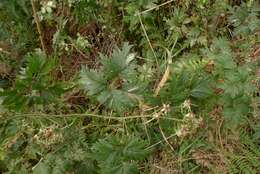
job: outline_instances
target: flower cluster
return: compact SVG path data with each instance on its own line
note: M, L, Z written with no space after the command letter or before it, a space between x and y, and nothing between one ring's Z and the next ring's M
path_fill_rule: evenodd
M48 127L44 129L40 129L40 131L38 133L34 135L33 139L36 143L45 145L47 147L50 145L58 143L63 141L63 136L62 134L55 131L55 127L51 126L53 127Z
M41 6L41 11L40 9L39 16L40 20L48 19L52 19L52 15L53 11L57 8L57 2L55 0L51 0L49 1L42 1L40 2Z
M191 104L190 100L186 100L183 104L184 109L188 110L188 113L184 115L183 121L181 125L180 125L178 130L176 131L176 135L179 137L185 137L194 133L195 133L200 126L201 125L203 124L203 119L201 117L197 118L196 119L196 115L191 111Z
M78 32L77 34L77 38L74 42L74 45L79 49L84 49L90 46L90 45L87 39L79 34Z

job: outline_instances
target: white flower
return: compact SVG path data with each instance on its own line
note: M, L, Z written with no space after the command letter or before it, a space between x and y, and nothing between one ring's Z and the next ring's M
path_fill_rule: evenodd
M188 113L183 117L185 118L190 119L192 119L190 120L195 119L195 114L191 112L189 113Z
M43 14L43 15L47 13L50 14L54 11L52 10L56 8L56 1L48 1L47 3L45 2L41 2L42 7L41 8L41 14Z
M52 13L52 8L48 6L47 8L46 6L46 10L48 13Z
M67 44L65 46L65 50L68 51L69 51L69 48Z
M56 8L56 2L54 1L48 1L47 4L47 6L52 8Z
M88 40L87 39L83 37L78 33L77 36L78 36L76 42L75 43L76 47L81 48L79 49L83 49L86 48L89 44Z
M41 13L44 14L46 13L46 8L42 7L41 8Z
M190 110L191 108L191 103L190 99L186 99L188 100L185 100L183 104L183 108L186 108Z
M182 131L183 130L179 129L176 131L176 135L179 137L183 136L182 135Z
M135 53L132 53L128 55L126 61L127 65L128 64L133 60L135 59Z
M184 137L188 135L190 132L189 127L188 129L187 124L186 126L185 124L181 126L176 132L176 136L180 137Z

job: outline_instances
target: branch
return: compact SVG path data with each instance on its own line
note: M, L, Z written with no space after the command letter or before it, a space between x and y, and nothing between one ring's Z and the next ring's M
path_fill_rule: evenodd
M34 20L36 24L37 30L39 35L40 43L41 41L41 46L45 54L46 54L46 50L45 45L43 39L41 30L40 25L39 19L36 11L34 0L31 0L31 3L33 12Z

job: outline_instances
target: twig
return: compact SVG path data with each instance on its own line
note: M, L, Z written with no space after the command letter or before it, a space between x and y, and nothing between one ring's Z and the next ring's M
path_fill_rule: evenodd
M170 0L161 4L148 9L143 11L136 14L135 17L137 15L141 15L148 12L161 7L166 5L176 0Z
M149 144L150 144L151 140L150 136L149 135L147 127L145 123L146 119L144 118L142 118L143 123L145 132L146 133Z
M77 117L92 117L106 119L121 120L133 119L146 118L152 118L155 116L151 115L138 115L122 117L108 116L92 114L87 113L83 114L61 114L57 115L53 114L33 113L31 114L13 114L13 116L8 118L12 119L16 117L43 117L43 118L47 117L60 118ZM177 118L166 117L162 117L162 119L172 120L174 121L178 121L182 122L184 120L175 119ZM0 114L0 119L2 115Z
M38 31L39 37L41 44L43 50L46 55L46 50L45 45L43 39L41 30L40 25L39 19L36 11L34 0L31 0L31 4L33 12L33 14L36 25Z
M173 134L169 136L162 140L161 140L158 142L146 148L146 149L150 149L159 144L165 141L166 140L167 140L175 136L177 134Z
M170 64L172 64L172 57L170 52L166 47L166 50L168 54L168 62L167 67L165 71L163 76L162 76L161 80L157 86L155 90L154 96L157 96L159 93L162 87L164 86L170 75Z
M144 127L145 133L146 133L149 144L150 144L151 140L149 135L147 127L145 123L146 120L147 122L147 118L143 118L140 120L142 120ZM141 114L142 115L144 115L144 111L145 111L142 107ZM140 106L142 106L142 103L140 103Z
M37 164L32 167L32 171L33 170L40 164L43 159L43 156L37 163Z
M11 53L7 51L0 47L0 52L4 53L5 54L10 55Z
M73 44L68 44L71 46L75 49L76 49L76 51L80 53L84 58L89 59L89 57L88 57L79 49Z
M173 173L177 173L177 170L167 169L159 166L155 164L153 164L153 166L161 171L167 173L171 173L169 172Z
M218 127L218 135L220 143L222 150L224 148L223 145L223 143L221 135L221 127L223 123L224 120L222 119L221 118L220 123Z
M168 144L172 151L174 151L174 149L167 139L164 133L161 128L160 124L159 123L159 129L164 139L164 141Z
M138 15L141 26L142 29L145 35L147 41L149 45L149 46L151 49L156 60L157 66L159 66L159 64L157 58L157 57L154 50L152 45L148 36L145 28L141 18L140 14Z
M168 64L167 67L163 76L161 80L157 86L155 90L155 92L154 96L158 96L159 93L161 89L165 84L170 74L170 68Z

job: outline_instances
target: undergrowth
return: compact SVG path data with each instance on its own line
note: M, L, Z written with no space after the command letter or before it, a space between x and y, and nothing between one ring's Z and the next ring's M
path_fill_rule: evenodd
M230 173L257 174L260 170L260 152L259 95L260 71L259 67L260 45L260 35L259 2L252 0L139 0L109 0L103 1L87 0L1 0L0 6L0 173L13 174L33 173L38 174L70 174L75 173L100 174L152 174Z

